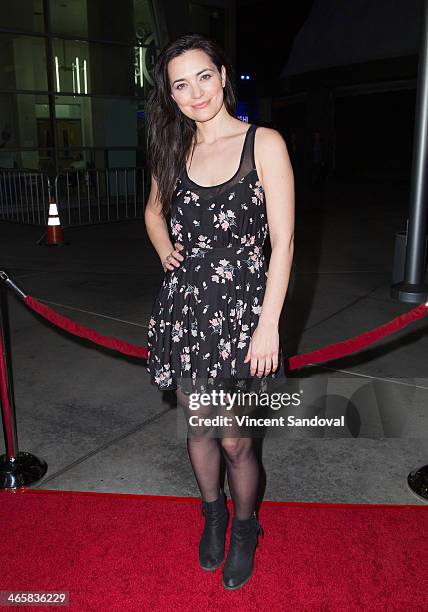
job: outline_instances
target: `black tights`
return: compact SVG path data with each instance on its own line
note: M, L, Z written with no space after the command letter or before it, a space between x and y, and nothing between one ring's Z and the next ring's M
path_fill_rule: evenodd
M204 501L209 502L216 500L220 492L220 473L222 454L225 458L229 489L233 502L235 516L239 519L246 519L252 516L256 508L260 474L260 467L255 452L252 437L229 437L225 436L215 437L213 428L191 427L188 423L187 449L197 483ZM203 416L200 408L196 411L189 410L189 397L178 388L176 392L178 404L183 407L186 417L193 415ZM205 407L205 415L214 416L212 407Z

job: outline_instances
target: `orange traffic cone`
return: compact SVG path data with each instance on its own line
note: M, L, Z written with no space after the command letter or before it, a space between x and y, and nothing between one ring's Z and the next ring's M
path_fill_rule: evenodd
M45 244L47 246L61 246L65 244L64 241L63 234L59 218L57 205L53 196L50 196L49 201L49 213L48 217L47 238Z

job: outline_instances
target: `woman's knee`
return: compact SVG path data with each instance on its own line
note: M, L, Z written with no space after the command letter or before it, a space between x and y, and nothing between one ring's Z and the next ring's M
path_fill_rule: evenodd
M233 461L236 461L240 459L245 458L248 454L252 452L252 440L249 438L241 438L238 437L234 438L221 438L220 441L221 446L227 458Z

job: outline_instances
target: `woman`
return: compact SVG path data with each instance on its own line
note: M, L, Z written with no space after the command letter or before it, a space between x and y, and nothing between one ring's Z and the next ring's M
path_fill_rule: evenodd
M256 512L260 467L255 454L252 437L240 435L236 427L213 427L204 417L230 413L230 406L223 400L219 407L215 401L199 406L198 415L204 418L202 425L191 422L190 392L197 390L265 388L268 380L284 376L283 358L278 329L280 316L287 291L294 249L294 179L285 141L276 130L246 124L236 118L236 102L231 80L231 69L219 45L201 35L190 33L181 36L165 47L157 59L153 74L155 83L148 102L148 158L152 173L152 185L145 214L148 235L161 260L165 274L162 286L153 305L148 332L148 370L152 383L160 389L174 389L188 419L187 446L192 467L202 496L201 507L206 521L199 546L199 563L204 570L214 570L223 563L226 531L229 515L224 491L220 486L221 458L225 459L229 486L234 508L229 549L222 573L223 587L231 589L241 588L250 579L259 532L263 534ZM272 248L268 273L262 247L269 233ZM171 214L170 230L175 241L171 243L166 217Z

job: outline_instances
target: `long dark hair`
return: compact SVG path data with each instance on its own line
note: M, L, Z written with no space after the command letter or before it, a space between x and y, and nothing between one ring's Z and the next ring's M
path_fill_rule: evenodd
M168 215L170 208L170 203L176 184L177 179L184 168L188 153L193 142L196 131L196 124L194 120L183 114L172 98L167 69L169 61L189 50L199 49L205 52L221 74L221 66L224 65L226 70L226 80L224 90L224 103L227 110L232 116L236 116L236 99L233 84L234 73L232 68L220 46L214 41L201 34L191 32L179 36L163 48L156 60L153 71L154 86L148 97L146 109L148 117L147 148L147 158L150 170L157 182L158 188L158 195L156 201L160 201L164 218Z

